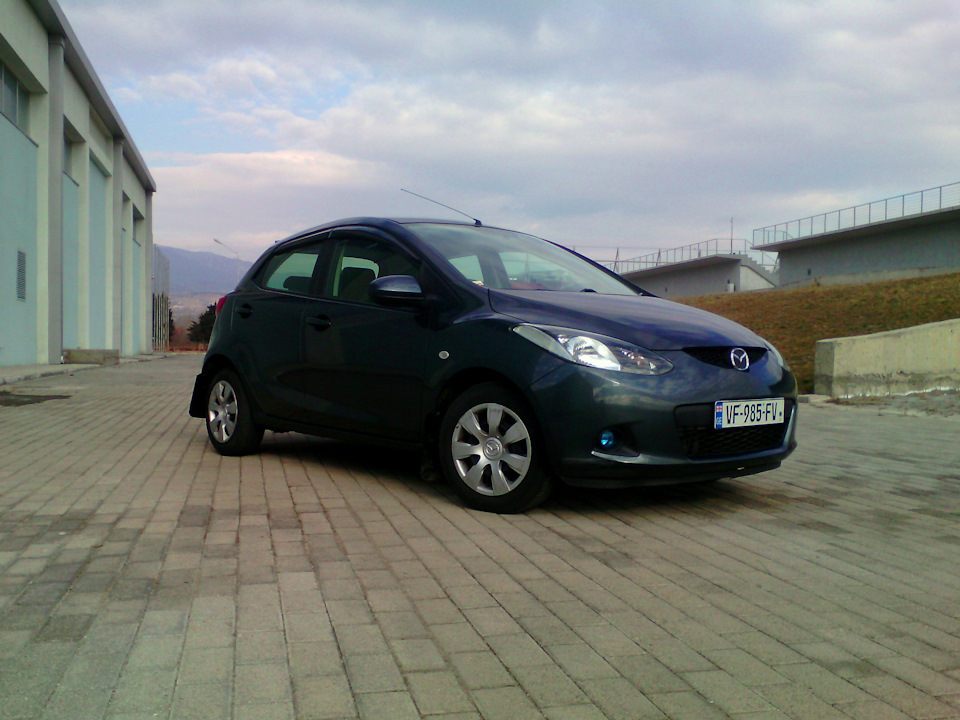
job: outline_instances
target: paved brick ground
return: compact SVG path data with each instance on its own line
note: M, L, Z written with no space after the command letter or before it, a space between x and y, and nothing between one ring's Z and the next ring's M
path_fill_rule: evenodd
M960 419L882 416L875 408L803 407L799 451L776 473L701 487L597 494L567 491L528 515L501 517L464 510L443 487L416 478L416 458L289 435L267 437L262 455L237 460L219 457L208 448L201 424L184 413L198 357L187 356L30 381L12 386L16 393L70 396L0 410L0 719L102 719L305 720L313 718L571 720L608 718L885 720L960 719Z

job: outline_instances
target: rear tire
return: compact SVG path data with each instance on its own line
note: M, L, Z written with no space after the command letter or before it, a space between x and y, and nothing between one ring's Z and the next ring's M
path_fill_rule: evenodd
M522 512L541 503L549 496L553 484L546 465L538 429L533 415L522 398L498 383L484 383L470 388L455 399L446 410L440 425L439 453L442 472L452 487L468 506L483 511L503 513Z
M206 427L209 439L214 448L219 454L227 456L241 456L257 452L264 433L264 428L256 423L253 416L248 395L244 386L234 371L226 369L216 373L209 386L207 398Z

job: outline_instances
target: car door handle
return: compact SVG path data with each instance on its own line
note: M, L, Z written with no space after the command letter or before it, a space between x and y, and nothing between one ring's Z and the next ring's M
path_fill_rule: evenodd
M236 314L243 318L247 318L251 316L253 312L253 309L251 305L244 303L237 307Z
M329 318L325 316L317 316L315 317L310 317L306 319L306 323L320 331L328 329L332 324Z

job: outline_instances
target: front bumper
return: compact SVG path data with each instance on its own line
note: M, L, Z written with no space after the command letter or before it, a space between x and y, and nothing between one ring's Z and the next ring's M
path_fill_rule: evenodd
M537 413L555 474L570 485L594 487L618 487L693 482L752 474L776 468L796 448L796 383L789 371L784 371L770 354L746 373L710 366L680 352L665 354L675 367L663 376L646 377L567 364L531 386L531 400ZM782 425L713 430L713 404L718 400L737 400L785 397L786 417ZM611 430L619 440L613 448L602 448L598 438L604 430Z

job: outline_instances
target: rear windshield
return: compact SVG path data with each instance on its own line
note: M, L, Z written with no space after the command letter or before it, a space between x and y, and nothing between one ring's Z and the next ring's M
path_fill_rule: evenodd
M571 252L537 237L508 230L471 226L428 223L412 223L406 226L426 243L441 253L464 278L478 285L498 290L535 290L585 292L621 295L637 295L634 289Z

